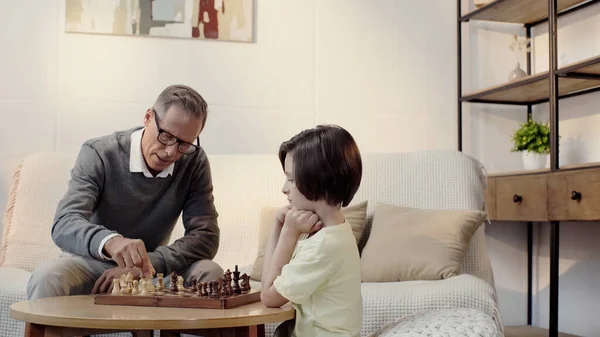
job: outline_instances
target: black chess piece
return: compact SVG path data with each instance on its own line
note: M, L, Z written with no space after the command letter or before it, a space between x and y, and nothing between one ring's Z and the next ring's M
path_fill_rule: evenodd
M219 297L218 281L213 281L211 282L212 286L212 290L211 295L213 297Z
M240 277L242 278L241 287L241 291L244 292L248 292L250 289L249 282L249 278L247 274L245 273Z
M238 269L238 265L236 265L233 274L234 275L233 280L233 293L236 294L241 294L241 289L239 283L240 273Z
M198 282L194 277L192 280L192 289L195 290L197 289L197 286Z
M219 279L218 283L219 281L220 296L224 296L223 297L227 296L226 290L225 277L224 277L220 279Z
M211 281L209 282L207 282L207 296L208 296L212 297L213 295L213 282Z
M204 283L201 283L201 295L204 296L208 296L208 294L207 290L208 284L206 282L202 282Z
M168 289L172 292L176 292L178 291L177 282L178 276L176 272L172 272L170 275L170 289Z

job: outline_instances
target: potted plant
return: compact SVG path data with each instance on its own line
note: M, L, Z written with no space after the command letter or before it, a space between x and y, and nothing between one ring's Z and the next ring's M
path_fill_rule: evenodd
M527 170L540 169L546 167L547 158L550 152L550 131L548 123L540 123L529 119L526 123L522 123L519 128L514 133L512 137L513 145L511 152L522 152L522 157L524 168Z

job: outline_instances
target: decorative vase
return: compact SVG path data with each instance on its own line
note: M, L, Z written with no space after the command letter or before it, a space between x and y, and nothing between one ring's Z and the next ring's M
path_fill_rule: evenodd
M517 62L515 68L509 74L509 81L513 81L523 77L527 76L527 73L523 70L521 68L519 62Z
M522 159L525 170L533 170L542 169L546 167L547 159L548 155L546 154L534 153L536 152L522 151Z

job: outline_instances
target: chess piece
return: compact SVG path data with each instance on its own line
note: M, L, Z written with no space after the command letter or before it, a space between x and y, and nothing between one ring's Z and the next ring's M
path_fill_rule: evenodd
M193 290L197 290L197 286L198 282L194 277L192 280L192 288Z
M177 281L177 290L180 292L184 292L185 290L184 284L184 280L182 276L178 276Z
M223 277L219 279L220 289L220 296L224 296L223 297L227 296L226 290L225 277Z
M219 297L218 281L211 281L212 286L212 290L211 297Z
M241 287L241 292L247 292L250 290L249 283L249 278L247 274L245 273L240 277L242 278Z
M204 281L201 285L201 295L204 296L208 296L208 294L207 290L208 284L205 282Z
M225 280L226 294L229 296L233 295L233 291L231 283L232 281L231 271L228 269L225 273Z
M234 275L233 280L233 293L236 294L241 294L241 289L239 283L239 281L240 273L238 269L238 265L236 265L233 274Z
M164 290L164 284L163 273L158 273L157 276L157 283L156 290L160 291Z
M139 293L138 282L139 284L138 280L133 280L133 287L131 293L133 295L137 294Z
M120 279L120 289L123 289L127 287L127 274L122 274L119 279Z
M113 295L117 295L120 294L121 290L120 285L120 278L114 278L113 281L113 286L112 293Z
M142 295L148 295L148 284L150 282L146 279L142 279L140 285L140 289L139 293Z
M209 282L207 282L207 292L206 296L211 296L212 298L213 292L213 282L211 281Z
M170 275L170 292L177 292L177 281L178 277L176 272L172 272Z
M146 280L146 284L145 287L149 293L153 293L156 292L156 289L151 279L147 279L149 280Z

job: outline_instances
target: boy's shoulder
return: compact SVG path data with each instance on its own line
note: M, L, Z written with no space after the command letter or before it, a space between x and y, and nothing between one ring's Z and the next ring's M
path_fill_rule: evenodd
M347 222L342 224L323 228L311 237L301 241L300 251L304 251L304 253L316 255L321 255L328 257L339 255L340 252L343 252L347 249L352 249L356 248L356 241L349 223Z

